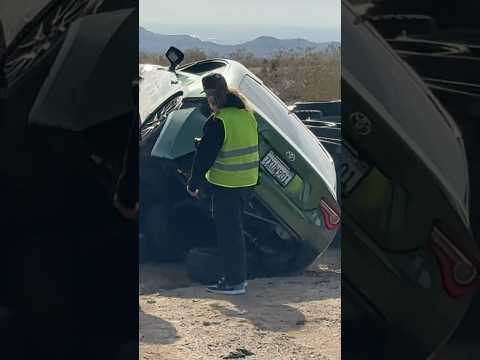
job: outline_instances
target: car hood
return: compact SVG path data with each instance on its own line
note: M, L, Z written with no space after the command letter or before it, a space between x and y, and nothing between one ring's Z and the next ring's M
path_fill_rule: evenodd
M142 124L149 115L153 112L167 99L177 93L182 91L182 87L177 82L176 75L165 68L160 66L141 64L139 70L140 77L142 78L139 85L139 89L141 96L139 97L140 119Z

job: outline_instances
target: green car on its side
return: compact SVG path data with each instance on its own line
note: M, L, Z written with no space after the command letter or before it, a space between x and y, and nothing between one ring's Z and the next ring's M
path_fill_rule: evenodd
M342 212L342 325L344 349L351 352L351 359L430 359L450 337L469 307L479 283L480 254L478 244L473 236L470 209L470 195L469 166L462 134L456 122L415 71L391 47L369 21L358 22L359 17L365 16L366 7L343 0L342 5L342 34L349 40L342 50ZM368 353L360 357L360 349ZM385 18L392 18L393 14L385 14Z
M194 138L202 136L207 104L205 96L202 92L202 77L213 72L222 73L231 88L238 89L246 97L258 120L260 160L260 181L255 190L254 198L245 211L245 228L247 243L260 261L268 257L277 263L276 269L291 270L300 269L312 263L332 242L340 222L339 209L336 197L336 179L334 163L329 154L318 140L293 113L289 112L287 106L253 74L238 62L224 59L214 59L189 64L176 69L152 65L140 65L141 168L140 175L145 209L142 213L142 230L145 242L152 248L163 252L164 257L178 247L186 251L193 246L212 245L212 233L206 234L203 241L198 239L193 241L183 238L184 246L179 245L178 237L173 246L166 244L168 238L179 234L178 228L187 225L189 216L178 217L178 212L165 225L169 235L152 230L159 225L149 213L159 212L169 215L175 211L191 214L196 209L204 214L204 220L210 223L207 197L202 203L189 199L184 187L184 182L188 175L195 150Z

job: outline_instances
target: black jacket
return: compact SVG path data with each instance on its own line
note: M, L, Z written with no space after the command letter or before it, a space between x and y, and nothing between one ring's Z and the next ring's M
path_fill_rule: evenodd
M222 121L211 114L209 118L204 126L203 131L203 136L195 154L190 179L188 183L190 190L194 191L199 188L205 178L205 175L214 163L222 147L225 137L225 130ZM245 108L243 101L237 96L233 94L230 94L224 107L235 107L241 109Z
M208 171L214 163L222 147L225 135L224 127L222 121L215 117L211 116L203 128L203 136L197 149L192 166L191 176L189 182L189 188L193 191L199 188Z

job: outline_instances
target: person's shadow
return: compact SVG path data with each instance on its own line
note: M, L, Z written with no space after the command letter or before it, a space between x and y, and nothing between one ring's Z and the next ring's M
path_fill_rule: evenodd
M214 294L207 292L205 286L201 285L186 288L163 292L161 296L171 298L214 300L218 301L209 301L210 308L215 312L220 313L228 318L239 318L243 321L252 323L257 329L278 332L284 332L302 329L307 322L318 322L341 321L324 314L313 315L310 319L306 319L303 313L291 304L298 304L340 298L341 294L340 283L340 273L331 271L323 271L312 276L296 277L269 278L249 280L248 292L244 295L231 296ZM145 331L151 332L148 326L144 326ZM144 321L143 325L148 325L148 321ZM221 324L213 322L212 326Z
M140 342L150 345L166 345L175 343L178 338L176 329L172 324L155 316L150 315L140 310L139 318L140 334Z

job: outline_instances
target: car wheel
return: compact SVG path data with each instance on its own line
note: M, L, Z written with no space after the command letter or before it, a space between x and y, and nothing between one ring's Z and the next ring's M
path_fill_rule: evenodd
M273 232L266 235L261 239L261 243L257 249L258 253L257 258L266 276L274 276L287 275L295 273L300 269L295 265L295 261L298 252L295 243L281 239Z
M288 253L284 252L276 252L270 256L266 256L261 259L262 264L267 276L277 276L290 273L298 270L291 267L292 255Z

